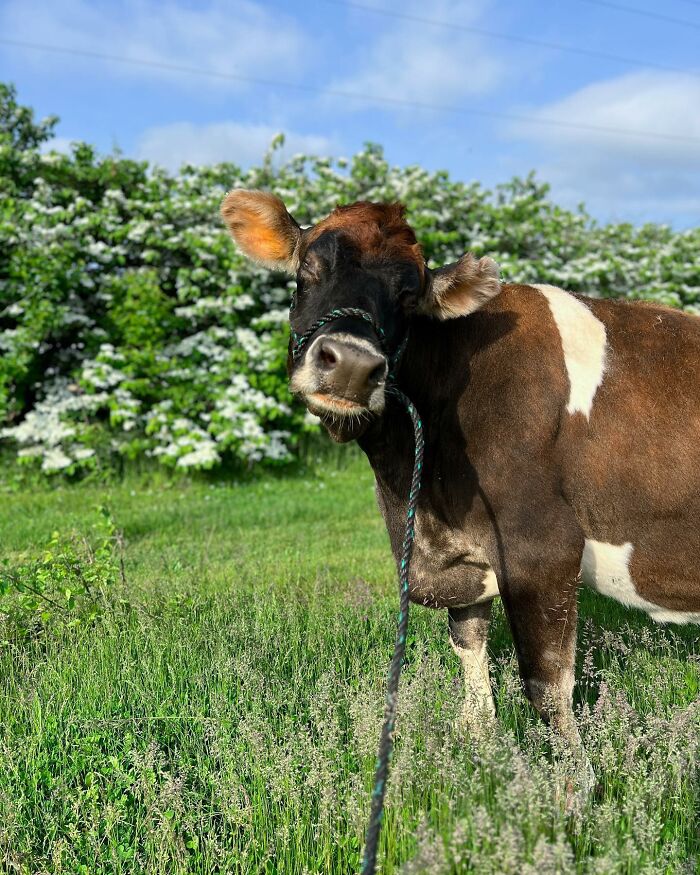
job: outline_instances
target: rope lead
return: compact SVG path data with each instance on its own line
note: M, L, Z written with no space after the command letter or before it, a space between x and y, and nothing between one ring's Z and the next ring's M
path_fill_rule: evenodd
M405 653L409 606L409 574L411 557L415 538L415 513L420 490L423 461L424 441L422 422L412 402L395 386L395 377L407 340L406 336L393 355L389 357L389 378L393 384L389 390L405 407L412 421L414 433L414 462L411 486L409 491L406 520L401 559L399 565L399 611L397 632L388 676L383 725L380 736L370 814L366 835L361 875L374 875L376 868L376 859L383 814L386 785L393 748L393 735L395 723L400 675ZM350 317L359 318L367 322L374 328L383 349L387 353L385 333L370 313L361 309L348 307L334 310L318 320L305 332L298 334L292 330L292 357L294 361L298 360L310 338L323 326L339 318Z
M361 875L374 875L376 868L376 859L383 814L386 781L393 750L393 734L395 722L400 674L405 654L409 604L409 575L411 555L415 538L415 512L420 489L424 444L422 422L412 402L399 390L394 387L392 391L404 405L412 420L415 441L413 474L408 500L405 531L399 568L399 593L400 605L397 632L388 678L384 717L375 769L375 779L361 871Z

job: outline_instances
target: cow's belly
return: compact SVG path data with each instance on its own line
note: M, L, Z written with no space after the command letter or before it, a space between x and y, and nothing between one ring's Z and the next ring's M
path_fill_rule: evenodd
M472 533L448 527L427 510L420 509L417 514L415 539L410 570L410 597L413 602L437 608L457 608L489 601L499 594L497 579L484 550Z
M657 622L688 623L700 623L700 555L693 564L687 565L683 555L671 552L673 544L655 543L649 534L618 543L586 538L581 564L582 582L599 592L625 605L641 609ZM684 551L687 559L689 551Z

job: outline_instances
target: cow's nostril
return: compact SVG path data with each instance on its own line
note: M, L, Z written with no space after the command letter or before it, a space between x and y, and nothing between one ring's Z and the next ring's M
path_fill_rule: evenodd
M319 352L318 360L320 364L324 365L326 367L330 368L336 365L338 361L337 355L335 353L330 347L322 347Z
M372 371L368 375L368 382L371 384L378 384L383 379L385 371L385 366L383 362L372 369Z

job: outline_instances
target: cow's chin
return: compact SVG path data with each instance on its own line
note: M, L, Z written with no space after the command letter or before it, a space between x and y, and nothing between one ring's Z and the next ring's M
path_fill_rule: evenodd
M303 397L304 402L310 412L318 417L332 439L339 443L343 443L355 440L362 436L376 415L366 407L355 402L322 392L316 392Z

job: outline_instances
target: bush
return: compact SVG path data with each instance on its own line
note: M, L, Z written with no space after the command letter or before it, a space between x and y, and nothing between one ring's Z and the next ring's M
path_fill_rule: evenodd
M0 565L0 630L5 624L15 634L19 631L35 633L52 622L65 622L72 625L93 620L102 612L105 592L118 580L124 580L122 552L122 535L116 528L107 510L101 507L92 526L92 537L88 538L75 532L65 533L53 532L39 559L22 557L14 563L5 558Z
M275 166L276 141L260 166L245 171L232 164L184 168L176 175L115 155L103 157L87 144L75 143L69 156L45 151L56 119L36 123L30 110L17 104L14 89L0 85L0 435L16 449L18 459L48 474L109 467L119 460L151 457L180 469L206 469L226 461L245 465L286 463L292 456L302 433L314 427L288 396L286 385L287 310L292 286L289 278L252 266L237 253L220 221L217 209L225 192L234 187L273 189L303 225L319 220L338 204L361 199L403 201L430 263L442 265L469 250L496 258L506 279L549 282L591 295L641 297L700 312L700 228L678 233L665 226L597 225L583 210L567 211L548 201L548 187L532 175L499 186L494 192L416 167L390 167L378 146L369 144L349 161L299 155L280 167Z

